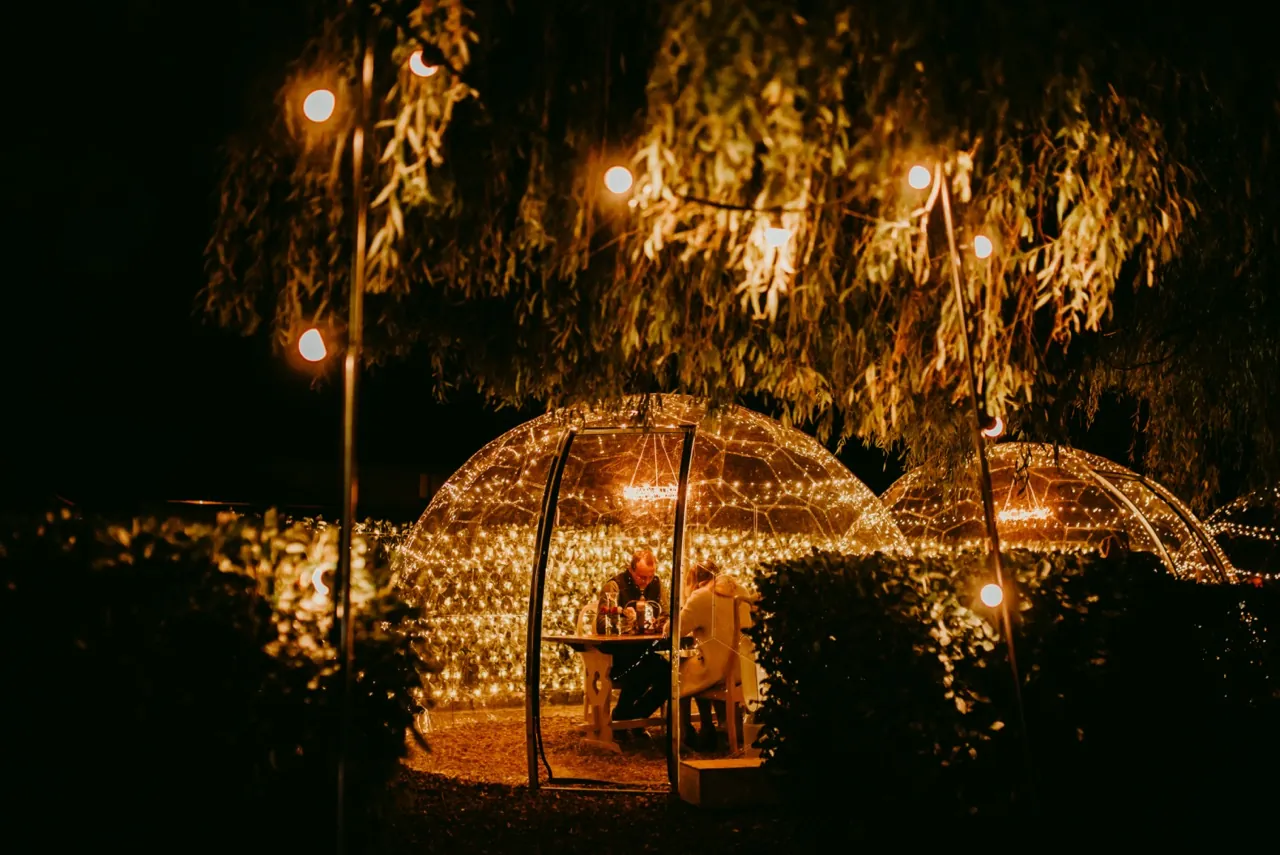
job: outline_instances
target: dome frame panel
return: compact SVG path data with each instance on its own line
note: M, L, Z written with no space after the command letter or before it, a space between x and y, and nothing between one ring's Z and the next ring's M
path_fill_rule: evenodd
M547 770L549 787L566 786L571 789L601 785L614 789L645 791L653 787L617 781L591 781L555 775L545 752L541 726L542 676L542 652L547 573L553 535L557 527L559 495L574 443L578 438L647 435L681 436L681 450L672 536L671 580L668 586L668 612L672 621L666 647L671 666L672 696L678 697L681 660L677 648L679 641L679 595L683 558L689 476L697 427L692 423L675 427L569 427L562 438L558 454L548 479L537 534L538 545L530 587L530 600L525 651L526 756L530 788L540 787L539 759ZM678 786L680 731L676 717L676 703L667 703L666 730L670 743L667 755L667 782L672 791Z
M999 511L997 519L1002 544L1035 548L1106 550L1114 542L1126 548L1154 553L1173 575L1214 582L1232 581L1235 573L1229 559L1192 511L1160 483L1097 455L1066 446L1025 442L1004 442L987 447ZM976 497L978 488L962 476L944 487L938 466L924 465L905 474L882 494L882 499L909 540L928 549L979 548L985 540L984 516ZM974 468L971 454L964 471Z

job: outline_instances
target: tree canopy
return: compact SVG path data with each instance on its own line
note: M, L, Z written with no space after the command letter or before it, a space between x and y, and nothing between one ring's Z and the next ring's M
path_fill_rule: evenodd
M724 400L747 394L767 399L788 421L814 424L825 437L856 438L922 458L956 446L965 390L960 312L954 301L937 187L914 189L906 179L912 165L936 171L951 191L984 405L1040 439L1063 439L1071 417L1113 393L1142 413L1147 459L1212 492L1227 449L1254 456L1273 438L1268 398L1277 332L1266 292L1268 246L1276 241L1260 163L1276 104L1274 62L1241 31L1234 60L1183 31L1192 11L1175 4L1041 3L795 0L647 0L626 4L521 0L390 0L376 5L377 91L366 352L373 362L419 350L429 356L435 391L471 385L496 403L568 404L630 392L681 391ZM209 258L205 308L223 324L250 332L266 323L283 345L314 323L341 332L353 233L348 140L362 6L337 2L280 89L276 121L232 141ZM338 94L337 116L319 127L301 118L302 96L321 84ZM635 185L622 197L604 190L602 174L615 163L633 170ZM426 78L407 68L415 49L440 69ZM1264 106L1232 96L1247 72ZM995 247L989 258L972 251L979 234Z

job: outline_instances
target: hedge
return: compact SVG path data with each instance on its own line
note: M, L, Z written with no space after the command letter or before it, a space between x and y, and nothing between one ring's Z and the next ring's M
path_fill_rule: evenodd
M759 575L760 619L752 631L760 664L771 677L759 716L764 725L760 743L769 768L787 779L787 793L871 822L888 815L1138 819L1174 813L1182 819L1233 814L1261 804L1267 790L1244 782L1265 780L1280 758L1280 699L1276 691L1277 641L1263 629L1277 618L1276 592L1236 586L1207 586L1174 579L1141 554L1090 555L1013 552L1005 556L1006 572L1016 576L1018 599L1011 607L1028 741L1021 740L1013 683L996 611L980 604L977 591L990 580L981 554L922 557L817 555L764 568Z
M172 851L228 845L253 852L330 843L333 833L335 740L340 689L324 578L337 557L337 530L278 523L273 513L261 521L224 520L213 526L150 518L117 524L63 512L32 520L10 520L0 538L0 636L9 733L2 765L21 783L15 816L34 821L30 838L48 852L77 838L168 845ZM399 627L407 615L379 582L387 574L387 556L362 540L363 561L357 575L356 661L348 783L356 832L381 808L416 713L417 661Z

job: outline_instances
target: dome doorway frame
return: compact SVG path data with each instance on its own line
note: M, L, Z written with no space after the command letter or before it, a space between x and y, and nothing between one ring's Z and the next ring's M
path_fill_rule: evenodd
M536 534L534 565L531 572L525 667L525 703L526 749L530 789L612 792L675 792L678 788L680 753L680 731L676 701L679 690L680 658L678 654L681 574L684 555L689 478L697 432L697 424L683 423L672 426L595 425L566 427L547 477ZM673 435L682 437L672 537L672 571L668 594L668 635L666 647L671 665L671 701L666 704L667 787L583 778L560 777L555 774L542 746L541 695L542 629L546 576L552 538L556 525L561 482L575 440L579 438L629 435ZM539 760L546 769L546 782L540 778Z

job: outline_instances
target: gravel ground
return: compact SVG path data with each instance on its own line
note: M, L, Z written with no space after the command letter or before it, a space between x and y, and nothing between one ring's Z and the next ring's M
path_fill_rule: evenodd
M405 768L396 784L397 808L383 825L376 851L390 853L440 852L517 853L568 855L574 853L704 852L785 853L810 850L798 846L804 827L779 811L719 812L699 810L665 794L532 792L528 787L468 782Z
M427 753L412 744L396 787L397 804L382 828L377 850L388 852L567 853L686 852L790 852L804 824L778 810L719 812L695 808L666 793L533 792L528 788L523 708L433 714ZM659 733L646 745L628 744L621 755L579 750L581 706L562 706L543 709L543 742L556 774L666 785L665 752Z
M433 714L431 729L426 735L431 751L424 751L412 742L405 764L416 771L442 775L464 781L526 786L528 780L524 710L518 709ZM665 745L660 731L654 731L652 739L626 744L621 755L581 747L581 705L545 707L542 712L543 748L557 777L573 777L662 786L667 782Z
M431 751L423 752L413 744L394 786L395 803L370 843L370 851L390 855L424 852L567 854L636 853L772 853L844 852L859 847L880 851L914 844L916 849L1027 833L1034 839L1046 831L1034 824L1024 827L1000 818L959 820L918 813L908 804L895 816L864 814L855 803L834 813L819 814L796 805L736 810L697 809L666 792L533 791L528 787L523 708L436 713L427 736ZM660 733L646 746L628 745L621 755L579 751L581 706L547 706L543 711L545 749L557 774L666 785L665 759ZM858 774L852 770L832 768L832 774ZM1055 840L1070 830L1055 827ZM1087 824L1077 830L1090 836Z

